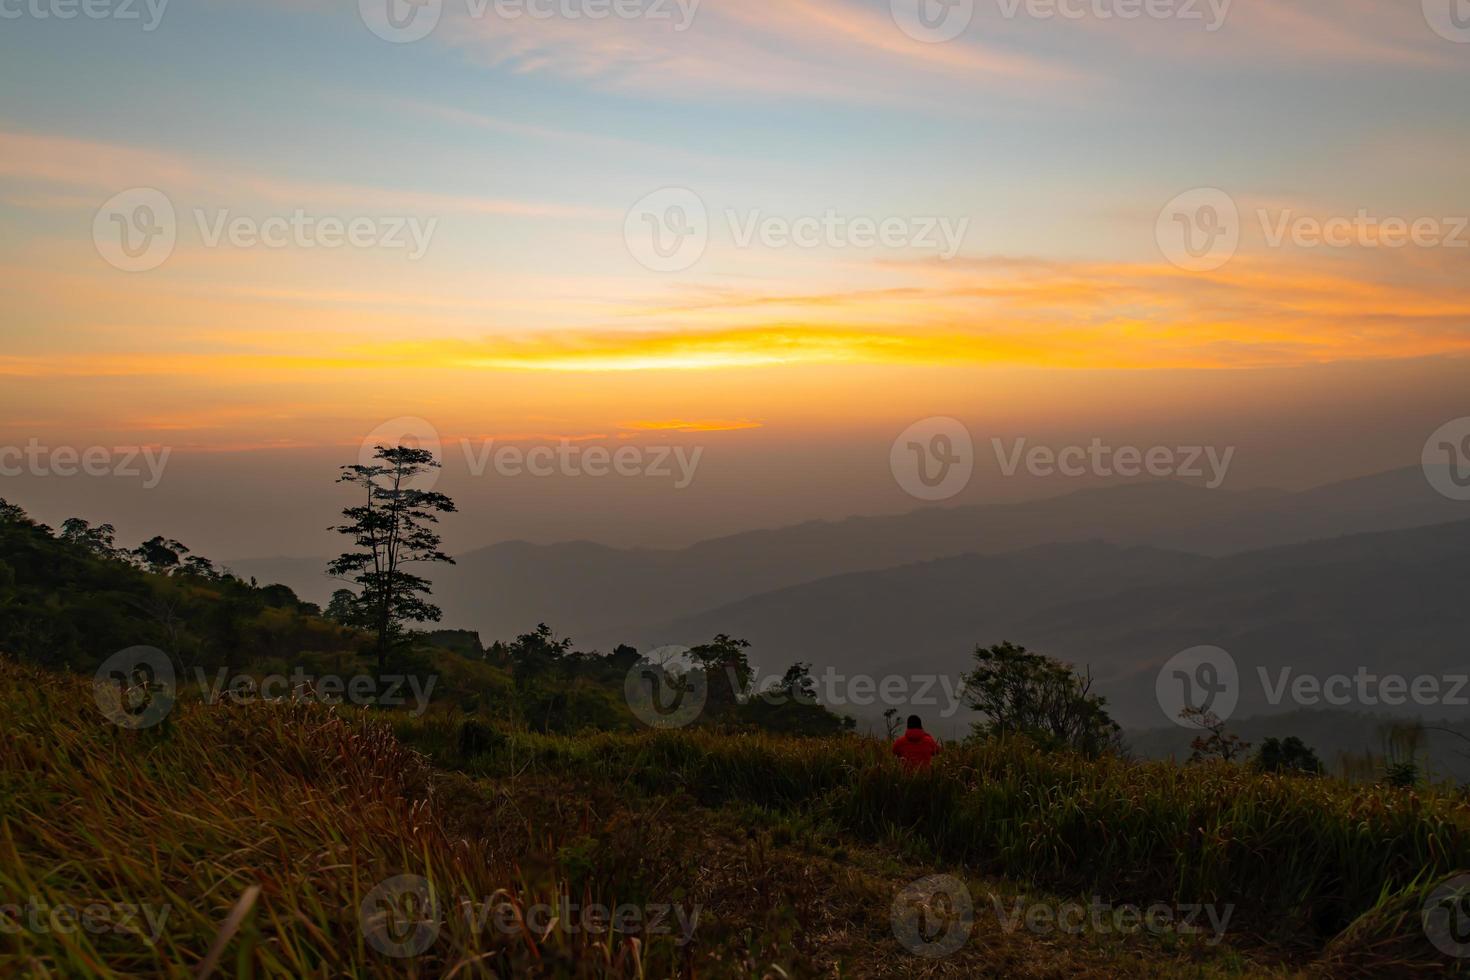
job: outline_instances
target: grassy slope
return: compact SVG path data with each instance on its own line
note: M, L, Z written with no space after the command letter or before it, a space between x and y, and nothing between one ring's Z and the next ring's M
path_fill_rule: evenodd
M223 943L222 975L441 975L470 960L505 973L527 973L543 963L559 963L570 976L636 972L638 962L671 962L671 951L554 933L549 938L476 932L452 915L433 949L409 963L384 958L368 946L359 923L359 907L377 883L403 873L425 875L447 895L491 896L501 889L514 904L554 898L566 884L553 861L535 869L523 855L497 852L475 837L450 833L424 758L402 747L382 725L347 720L325 709L260 703L228 706L181 702L159 728L128 732L105 723L83 680L0 661L0 727L8 736L0 746L0 892L5 902L84 907L93 903L145 903L169 909L156 943L136 928L121 932L0 929L0 974L193 976L218 939ZM233 932L224 925L234 912L240 919Z
M98 934L0 930L0 973L192 976L217 946L218 975L355 975L760 976L1209 976L1282 974L1282 956L1233 934L1221 945L1143 935L1061 936L1006 930L992 911L991 895L1009 906L1021 886L982 874L1018 857L983 836L956 847L960 835L986 833L981 825L936 823L943 806L971 815L965 794L987 802L971 816L997 821L1002 798L974 783L986 759L957 753L932 778L902 782L887 761L868 758L860 743L737 738L698 734L552 739L513 735L474 760L457 759L454 719L397 720L400 730L453 772L435 772L379 723L311 706L180 704L160 728L129 733L104 722L83 680L0 661L0 726L10 737L0 745L0 896L57 903L148 902L171 910L157 943L135 932ZM598 936L559 929L473 930L453 912L455 897L498 894L518 909L565 894L606 903L679 903L702 908L693 944L682 948L669 937ZM941 961L917 960L897 945L888 912L899 888L937 869L965 877L977 902L976 932L962 950ZM414 960L389 960L366 943L358 909L376 883L404 872L429 877L451 911L435 944ZM1416 847L1421 833L1442 844L1444 801L1405 797L1364 802L1352 813L1380 850ZM1058 800L1089 786L1100 814L1123 820L1122 804L1101 794L1121 776L1106 772L1069 785L1059 771L1027 757L1013 768ZM1121 840L1110 853L1070 854L1082 866L1157 859L1165 845ZM1333 951L1340 973L1364 961L1361 950L1385 938L1370 917L1353 942ZM1081 828L1043 808L1032 825L1003 831L1044 840ZM1161 900L1147 877L1111 879L1120 900ZM1379 947L1372 962L1408 965L1403 949ZM1044 844L1038 868L1065 859ZM1428 831L1398 821L1410 806ZM1140 822L1108 831L1119 838L1131 836ZM1410 826L1403 842L1380 835ZM1138 790L1166 793L1160 781Z
M871 838L900 827L942 857L1070 886L1148 888L1162 899L1189 901L1249 900L1262 918L1294 917L1291 928L1314 927L1335 932L1375 904L1384 890L1399 891L1425 872L1442 875L1470 866L1470 798L1433 791L1409 792L1322 779L1262 776L1236 765L1181 766L1110 759L1091 761L1016 744L952 747L930 773L912 777L890 764L881 743L855 738L794 740L758 734L727 736L701 730L569 738L516 734L462 765L491 776L523 771L615 773L651 791L686 790L712 806L743 800L791 810L816 804L841 825ZM448 765L452 740L434 728L454 724L453 718L402 719L398 731Z

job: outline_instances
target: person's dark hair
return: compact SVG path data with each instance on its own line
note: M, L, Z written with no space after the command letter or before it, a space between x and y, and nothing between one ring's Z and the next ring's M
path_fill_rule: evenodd
M910 715L907 720L907 728L911 730L914 729L922 729L923 725L920 716L916 715Z

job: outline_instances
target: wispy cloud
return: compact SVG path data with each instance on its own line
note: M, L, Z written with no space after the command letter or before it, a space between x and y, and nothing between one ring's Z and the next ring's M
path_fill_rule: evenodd
M294 178L283 175L252 172L191 157L112 143L0 129L0 177L46 185L91 188L104 195L91 204L98 205L110 194L134 186L153 186L167 193L189 194L216 207L259 199L298 208L351 207L439 214L473 214L544 218L584 218L617 219L619 211L542 201L534 201ZM29 197L33 206L73 207L78 196L47 194Z
M710 370L823 364L960 365L1152 369L1261 367L1470 353L1470 287L1405 266L1397 275L1368 279L1354 265L1241 257L1222 270L1198 276L1163 265L998 258L909 265L915 282L905 288L793 294L730 291L705 297L698 310L720 314L714 321L680 322L688 303L648 309L649 328L514 332L477 338L355 339L340 333L306 332L268 336L213 333L210 350L166 349L150 353L19 355L0 358L0 373L56 376L185 374L240 379L288 374L368 371L565 373Z
M523 74L547 74L588 81L673 100L724 93L898 104L932 92L937 80L994 88L1015 83L1052 86L1083 80L1085 73L1063 62L1006 50L974 37L936 46L907 37L888 15L886 3L875 7L843 0L744 0L732 4L707 2L699 5L690 27L680 31L669 21L605 19L468 17L441 25L436 36L485 62Z
M763 423L748 419L670 419L666 420L642 420L619 423L620 429L636 432L710 432L748 430L762 427Z

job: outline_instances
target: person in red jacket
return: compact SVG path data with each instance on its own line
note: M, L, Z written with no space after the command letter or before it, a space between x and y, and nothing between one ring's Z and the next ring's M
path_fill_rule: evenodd
M910 715L907 722L907 731L893 743L892 752L901 759L906 770L917 771L928 769L934 756L940 753L940 744L923 729L919 715Z

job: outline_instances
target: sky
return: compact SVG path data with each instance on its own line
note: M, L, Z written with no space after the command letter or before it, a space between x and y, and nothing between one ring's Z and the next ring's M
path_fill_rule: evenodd
M789 521L1062 492L1106 476L1007 478L991 443L1234 447L1227 487L1302 486L1416 463L1432 431L1465 415L1470 346L1470 5L1461 0L488 0L86 0L0 0L0 493L55 523L74 513L116 522L124 537L166 532L219 555L317 554L329 547L334 471L387 429L411 430L440 450L464 511L453 531L465 547L510 537L662 546ZM980 477L943 496L913 486L893 448L910 426L936 452L950 418L970 435ZM543 477L492 454L570 446ZM634 450L621 474L565 461L592 448ZM66 460L102 449L91 475Z

